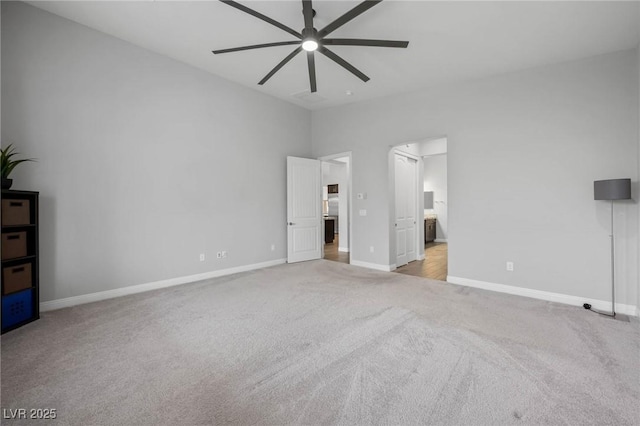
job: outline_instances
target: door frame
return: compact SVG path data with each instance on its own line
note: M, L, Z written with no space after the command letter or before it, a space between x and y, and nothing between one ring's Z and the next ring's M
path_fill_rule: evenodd
M352 192L353 182L352 178L353 174L353 160L352 151L343 152L319 157L317 159L322 162L332 160L339 158L348 157L349 161L347 169L348 201L348 244L349 262L351 265L351 261L353 258L353 249L354 245L353 234L353 190ZM322 253L324 258L324 244L321 245L323 249ZM322 199L322 192L320 196Z
M416 240L414 241L416 254L416 260L425 260L424 249L424 197L420 196L423 192L424 183L420 181L423 177L423 169L424 165L422 157L401 150L401 146L406 146L406 143L401 145L392 147L391 152L394 159L396 154L412 159L416 161L416 166L414 179L416 180L416 192L414 195L416 198L416 212L414 213L416 218ZM397 269L396 262L397 243L394 222L395 224L395 213L391 219L389 235L393 242L390 246L390 258L394 259L390 269L393 270ZM390 185L390 190L392 187L391 207L392 205L394 213L395 211L396 198L395 185ZM392 175L395 183L396 175L395 159L392 163L393 165Z

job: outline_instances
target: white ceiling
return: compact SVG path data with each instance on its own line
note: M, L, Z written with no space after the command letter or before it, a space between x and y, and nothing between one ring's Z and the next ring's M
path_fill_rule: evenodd
M331 49L369 76L371 80L365 83L322 55L316 54L318 99L312 102L292 95L310 91L305 55L299 54L263 86L256 84L296 46L284 46L217 55L210 50L277 41L295 40L288 33L218 1L114 1L28 2L33 5L124 40L260 91L310 109L324 108L439 85L636 47L640 40L640 1L570 2L447 2L386 0L332 33L332 37L407 40L411 43L407 49L337 46ZM299 31L304 27L300 1L239 1L245 5ZM314 1L316 28L320 29L356 5L355 1L324 1Z

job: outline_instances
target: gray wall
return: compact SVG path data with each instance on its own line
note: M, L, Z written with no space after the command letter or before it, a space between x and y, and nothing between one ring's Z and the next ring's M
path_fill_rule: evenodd
M22 166L14 174L14 188L41 191L41 297L44 301L278 259L286 257L285 157L311 155L309 112L24 4L2 2L2 144L13 142L19 151L39 162ZM227 259L216 260L216 251L228 250ZM206 253L206 262L199 262L199 253Z
M390 197L388 153L391 145L446 135L448 139L449 253L449 274L458 277L609 301L609 205L593 201L593 180L625 176L638 179L638 84L635 49L482 79L453 86L427 90L314 112L312 129L314 157L349 150L353 151L353 193L368 192L368 200L352 199L355 210L367 208L367 217L353 216L352 260L383 265L392 264L393 241L390 237ZM635 202L618 203L618 302L634 305L638 299L638 211ZM515 262L515 272L505 272L505 261ZM376 246L372 254L368 246Z

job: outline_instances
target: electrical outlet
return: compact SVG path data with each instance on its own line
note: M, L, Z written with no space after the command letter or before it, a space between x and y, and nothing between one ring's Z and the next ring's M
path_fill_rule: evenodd
M222 252L217 252L216 256L218 259L222 258Z
M221 255L222 258L226 258L227 256L227 251L223 251L222 250Z
M205 261L205 254L203 253L202 252L199 256L199 260L202 262L203 261Z
M510 272L513 272L514 270L514 263L512 262L506 262L506 270Z
M359 215L362 216L367 216L367 210L365 209L360 209L359 211Z
M275 251L275 244L271 244L271 251Z

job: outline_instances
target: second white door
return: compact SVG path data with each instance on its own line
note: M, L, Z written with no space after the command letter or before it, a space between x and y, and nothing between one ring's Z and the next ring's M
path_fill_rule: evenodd
M417 160L395 153L395 226L397 258L395 266L399 267L417 259L417 253L416 249L417 243L417 164Z

